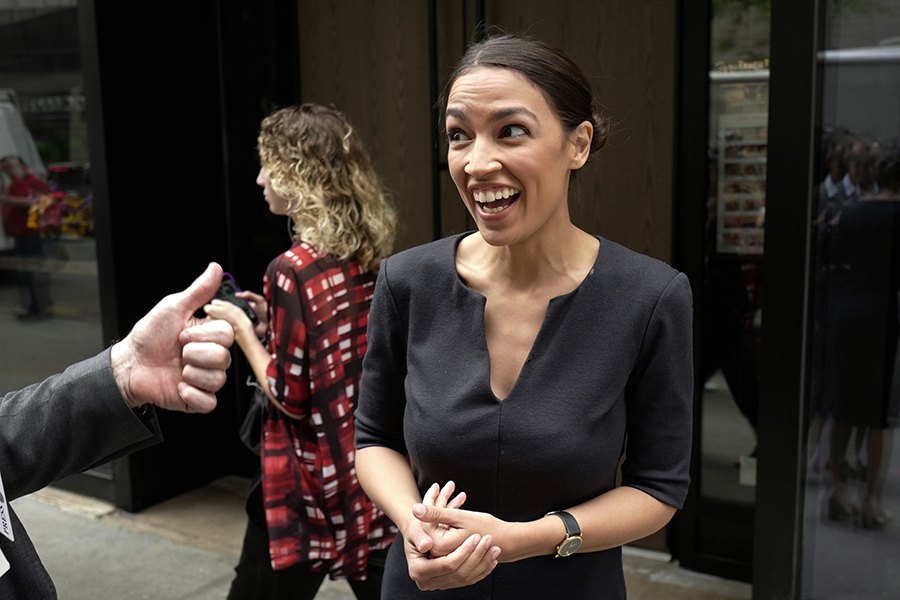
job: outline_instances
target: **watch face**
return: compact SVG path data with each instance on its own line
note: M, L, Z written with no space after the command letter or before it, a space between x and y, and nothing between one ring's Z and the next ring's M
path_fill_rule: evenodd
M565 539L558 549L558 555L562 557L568 556L576 552L582 546L582 538L576 536Z

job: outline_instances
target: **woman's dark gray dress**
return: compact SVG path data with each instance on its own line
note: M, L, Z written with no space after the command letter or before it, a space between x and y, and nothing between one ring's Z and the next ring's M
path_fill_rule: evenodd
M508 522L535 520L552 510L570 508L615 487L617 464L625 451L621 484L639 489L669 505L681 508L688 489L692 419L692 312L688 278L667 265L604 239L594 268L574 292L552 299L531 351L509 396L500 402L490 387L489 358L483 327L485 298L463 285L455 270L455 249L464 233L399 253L383 261L370 314L356 426L356 447L387 446L409 456L420 490L452 479L468 498L465 509L488 512ZM400 537L391 548L384 578L384 599L622 599L625 591L620 549L577 554L561 560L549 555L498 566L490 576L472 586L440 592L421 592L409 578Z

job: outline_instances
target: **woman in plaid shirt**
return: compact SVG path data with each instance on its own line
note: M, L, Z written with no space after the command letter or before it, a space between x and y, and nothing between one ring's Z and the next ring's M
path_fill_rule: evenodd
M354 412L366 341L368 314L379 262L391 251L397 216L362 143L343 115L331 107L307 104L277 110L263 120L258 141L261 169L256 180L272 213L291 217L294 245L271 262L264 278L264 297L250 292L239 292L260 319L257 326L236 305L216 299L205 310L210 316L231 322L236 339L269 400L265 410L261 448L261 480L248 499L249 520L241 556L228 598L313 598L326 575L333 579L346 578L360 600L379 598L385 551L396 532L388 518L370 502L359 485L354 465Z

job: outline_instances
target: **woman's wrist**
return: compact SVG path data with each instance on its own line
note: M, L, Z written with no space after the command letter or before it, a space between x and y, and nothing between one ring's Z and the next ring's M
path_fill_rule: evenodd
M261 343L260 339L257 337L253 327L248 319L247 322L243 323L234 330L236 343L244 350L250 347L249 344L254 343Z
M498 532L499 544L503 550L500 556L500 562L505 563L514 562L528 558L551 555L555 553L556 547L565 536L565 530L558 518L546 516L536 520L525 522L508 522L502 531Z

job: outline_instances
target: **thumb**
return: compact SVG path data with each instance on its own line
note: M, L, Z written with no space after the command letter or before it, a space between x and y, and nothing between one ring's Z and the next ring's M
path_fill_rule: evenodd
M413 515L420 521L428 523L449 523L449 514L443 509L431 505L427 505L420 503L418 503L413 505Z
M194 280L190 286L181 292L175 294L175 300L178 306L187 312L191 313L205 305L214 297L221 284L223 271L221 266L215 262L211 262L206 269L198 278Z
M424 554L430 551L434 543L432 539L422 528L420 522L416 521L411 521L407 527L403 537L419 552ZM416 505L414 505L413 509L414 515Z

